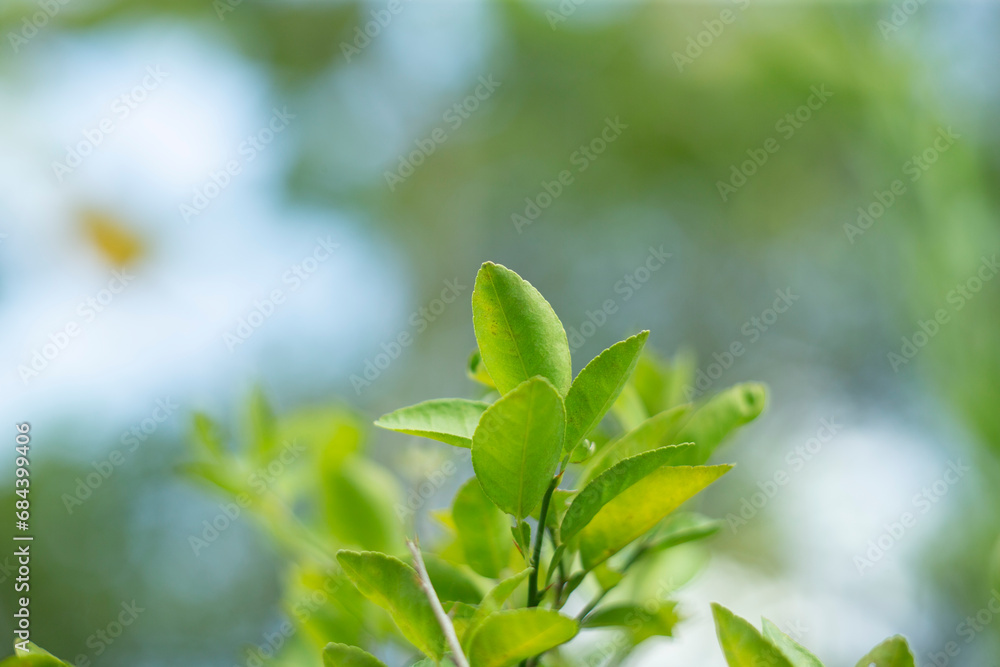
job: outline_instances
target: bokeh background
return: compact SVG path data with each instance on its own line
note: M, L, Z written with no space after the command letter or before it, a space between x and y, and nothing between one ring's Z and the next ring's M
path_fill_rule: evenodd
M984 623L968 642L959 624L986 607L1000 579L1000 409L1000 280L993 280L1000 243L999 8L991 2L889 3L405 1L384 25L370 27L389 3L339 0L6 0L0 9L0 352L3 425L12 448L15 422L32 423L34 640L60 656L104 665L239 665L281 618L282 556L252 521L239 522L197 557L187 541L218 509L220 498L180 475L196 409L237 426L255 385L283 412L314 404L340 404L363 420L429 397L474 394L463 365L474 344L469 303L474 272L485 259L504 263L534 283L573 331L576 370L606 346L646 327L661 354L690 351L715 390L751 378L771 385L770 409L719 455L739 467L706 496L705 514L733 517L780 470L790 477L755 514L712 540L709 565L679 593L687 619L673 639L650 640L631 662L636 665L721 665L707 603L718 600L751 619L766 614L832 664L849 664L889 633L908 635L923 666L951 640L962 648L947 664L980 667L1000 662L1000 620ZM404 494L440 462L442 445L372 432L368 453L388 466ZM64 499L137 429L143 436L79 506ZM909 510L918 520L866 567L857 560ZM93 639L133 599L145 611L110 645ZM363 383L366 365L405 331L414 341ZM824 419L838 426L817 452L793 467L794 452L822 432ZM581 326L610 298L618 311L595 327ZM443 486L422 511L448 505L458 479ZM10 610L14 594L7 564L0 600ZM794 295L784 313L767 314L780 293ZM12 501L13 453L0 463ZM953 465L970 469L955 481L936 484ZM653 272L641 270L652 253L670 254ZM459 295L450 305L434 303L448 289ZM725 357L733 342L744 343L744 355Z

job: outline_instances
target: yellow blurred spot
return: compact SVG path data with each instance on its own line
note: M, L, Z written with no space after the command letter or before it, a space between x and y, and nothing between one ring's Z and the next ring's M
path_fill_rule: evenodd
M89 241L93 244L104 258L114 266L122 267L135 261L144 254L145 248L141 239L118 220L107 214L93 211L84 211L81 215L81 220L84 233Z

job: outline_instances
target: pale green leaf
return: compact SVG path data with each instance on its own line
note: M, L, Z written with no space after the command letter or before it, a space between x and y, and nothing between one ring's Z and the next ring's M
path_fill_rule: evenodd
M659 552L686 543L704 539L718 532L724 524L724 521L710 519L692 513L674 515L669 519L646 549L650 553Z
M474 330L484 365L500 393L506 394L525 381L538 375L547 378L561 395L565 395L572 383L572 372L570 350L564 328L550 305L535 288L515 273L503 266L488 262L483 264L477 275L472 297Z
M535 608L521 609L495 612L486 618L474 633L469 644L469 656L471 667L509 667L524 659L538 655L570 640L577 634L579 627L576 621L554 611Z
M362 649L344 644L330 643L324 648L323 655L324 667L385 667L384 663Z
M687 446L667 446L624 459L604 472L588 484L576 495L563 520L560 530L560 536L563 541L569 541L592 520L602 508L620 494L655 470L666 465L673 465L680 460Z
M402 531L394 507L402 499L397 480L385 469L362 457L353 457L339 466L329 469L324 465L322 490L325 497L325 510L326 524L329 532L339 540L339 544L375 551L387 551L402 542Z
M765 618L762 622L762 628L764 637L779 650L794 667L823 667L822 662L814 655L780 630L775 624Z
M675 436L689 412L690 406L682 405L653 416L643 422L638 426L607 445L597 454L585 468L581 477L583 482L587 482L620 461L667 444L678 444L683 441L678 440Z
M428 438L459 447L470 448L472 436L483 412L489 407L488 403L463 399L435 399L405 407L380 417L374 424L378 427L406 434Z
M565 398L567 425L564 447L568 452L597 425L615 402L629 378L638 360L650 332L644 331L611 346L596 357L581 371L573 382Z
M539 376L526 381L500 399L486 410L473 436L472 457L473 468L485 494L502 510L520 519L526 517L540 502L555 472L562 449L565 416L562 399L549 381Z
M676 611L676 602L670 601L651 605L617 605L599 608L586 617L583 623L584 628L622 627L628 630L632 644L636 645L653 636L672 636L673 629L680 619Z
M442 559L430 554L424 554L424 560L428 575L439 598L443 602L460 602L470 604L477 604L482 596L482 591L476 583L460 568Z
M196 412L193 417L195 440L207 451L214 455L218 456L224 454L224 447L222 431L218 424L207 415L201 412Z
M905 639L899 635L887 639L878 645L857 663L856 667L915 667L915 660Z
M252 454L259 459L265 458L275 450L277 444L276 421L273 410L264 393L260 387L256 387L251 394L248 411L249 412L250 440Z
M658 468L631 486L605 505L580 533L580 551L585 569L589 569L605 560L651 529L671 512L731 469L729 465L695 467L685 466L666 466Z
M527 579L534 569L528 568L519 573L503 580L490 590L482 600L468 625L462 640L463 647L468 648L468 643L474 632L485 619L494 612L501 610L504 604L521 584Z
M696 446L685 462L692 465L700 465L708 461L712 454L725 437L737 428L757 418L764 409L766 401L766 390L763 384L747 383L731 387L710 399L707 403L695 411L675 436L674 442L693 442Z
M378 552L358 552L342 550L337 553L337 559L347 576L362 594L374 603L387 611L405 638L429 657L440 660L445 652L445 639L425 593L418 583L418 575L412 567L393 557Z
M729 667L759 667L764 664L770 667L793 667L780 651L763 637L751 624L720 605L713 603L712 608L718 637Z
M508 517L484 494L477 478L470 478L458 491L453 502L452 515L457 535L465 556L465 562L477 573L490 578L496 578L510 561L512 545L510 534L510 523Z
M497 389L485 366L482 361L482 355L477 348L471 354L468 360L466 372L469 378L491 389Z

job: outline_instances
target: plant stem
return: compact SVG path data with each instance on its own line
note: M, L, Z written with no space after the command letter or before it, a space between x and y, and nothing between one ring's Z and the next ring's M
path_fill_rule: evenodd
M539 520L531 562L533 569L529 576L528 607L536 607L540 601L538 594L538 583L539 569L543 540L546 529L547 515L552 494L561 481L562 471L551 480L543 497L539 514Z
M458 667L469 667L469 663L465 656L451 620L445 612L435 591L427 571L418 546L414 541L406 540L407 545L414 559L414 565L419 577L419 582L429 601L434 614L441 628L452 653L452 659Z

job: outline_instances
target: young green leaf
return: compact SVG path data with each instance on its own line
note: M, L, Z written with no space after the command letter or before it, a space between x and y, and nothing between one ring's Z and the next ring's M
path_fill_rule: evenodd
M688 466L666 466L658 468L625 490L605 505L580 533L580 552L584 567L589 570L616 553L652 528L671 512L731 469L730 465L692 467Z
M566 437L564 445L566 451L570 450L598 424L615 402L629 378L638 360L650 332L644 331L606 349L589 363L578 375L571 385L565 399L567 418Z
M221 430L218 424L207 415L201 412L195 412L193 418L195 439L206 451L216 456L222 455L225 449Z
M707 462L716 448L728 434L737 428L757 418L764 409L766 401L766 390L763 384L747 383L731 387L715 396L693 414L676 435L674 442L694 442L697 448L689 453L689 458L684 462L692 465L700 465Z
M60 660L44 649L29 640L26 644L26 649L20 648L19 644L15 642L15 654L0 662L0 667L69 667L69 663Z
M564 433L565 415L562 398L547 379L536 377L526 381L500 399L486 410L473 436L472 457L473 468L485 494L502 510L520 519L526 517L540 502L555 472L562 449Z
M503 580L490 590L482 600L468 625L462 640L463 647L468 651L468 643L475 631L486 618L495 612L501 610L505 602L528 577L532 573L532 568L527 568L519 573Z
M473 477L460 488L453 501L452 516L459 541L464 551L465 561L477 573L490 578L497 578L510 561L511 554L510 523L508 518L483 492L478 480Z
M763 664L772 667L793 667L780 651L763 637L751 624L720 605L713 603L712 608L718 637L729 667L758 667Z
M531 528L529 524L523 520L518 520L515 526L510 528L514 541L522 556L527 558L530 551Z
M783 632L773 623L765 618L762 622L762 628L764 637L779 650L794 667L824 667L819 659Z
M663 466L672 465L681 458L687 446L667 446L624 459L604 472L588 484L577 494L565 515L560 530L560 536L563 541L569 541L592 520L602 508L620 494L655 470Z
M328 530L342 545L377 551L388 550L402 541L400 521L393 509L399 502L401 495L396 479L385 469L362 457L353 457L338 467L327 470L324 464L322 475L323 483L322 490L325 500L324 511Z
M636 645L653 636L672 636L672 630L679 621L675 601L651 605L637 605L627 604L602 607L589 614L583 622L584 628L623 627L629 631L632 644Z
M526 608L514 610L495 612L485 619L471 637L469 652L470 663L474 667L509 667L520 661L543 653L570 640L577 634L579 627L577 622L554 611L535 608Z
M856 667L915 667L915 660L905 639L900 636L895 636L885 640L873 649L857 663Z
M336 643L328 643L324 649L323 654L324 667L385 667L384 663L360 648Z
M459 447L470 448L472 435L484 411L489 407L488 403L463 399L434 399L399 409L383 416L373 423L378 427L406 434L428 438Z
M496 389L494 382L487 371L482 361L482 355L477 348L471 354L468 360L467 365L466 373L469 378L491 389Z
M584 482L589 481L621 460L656 448L666 444L678 444L682 442L674 437L689 413L689 405L683 405L653 416L643 422L637 427L607 445L586 467L581 477Z
M393 557L378 552L359 552L342 550L337 553L337 559L345 573L359 591L370 600L387 611L405 638L429 657L440 660L445 652L445 638L425 593L418 583L418 575L412 567Z
M273 410L262 389L258 386L252 392L249 405L249 415L251 451L253 455L261 459L267 457L275 448L277 443L276 430L276 420Z
M661 551L686 543L704 539L718 532L725 523L719 520L712 520L693 513L686 513L681 515L675 515L669 519L647 548L646 552L653 553Z
M550 305L535 288L512 271L501 265L488 262L483 264L477 275L472 296L474 330L484 365L500 393L506 394L528 379L537 376L548 378L560 395L565 395L571 385L572 373L570 350L564 328Z
M477 604L482 596L482 591L469 575L458 567L442 559L430 554L425 554L423 558L427 572L438 598L443 602L460 602L468 604Z

